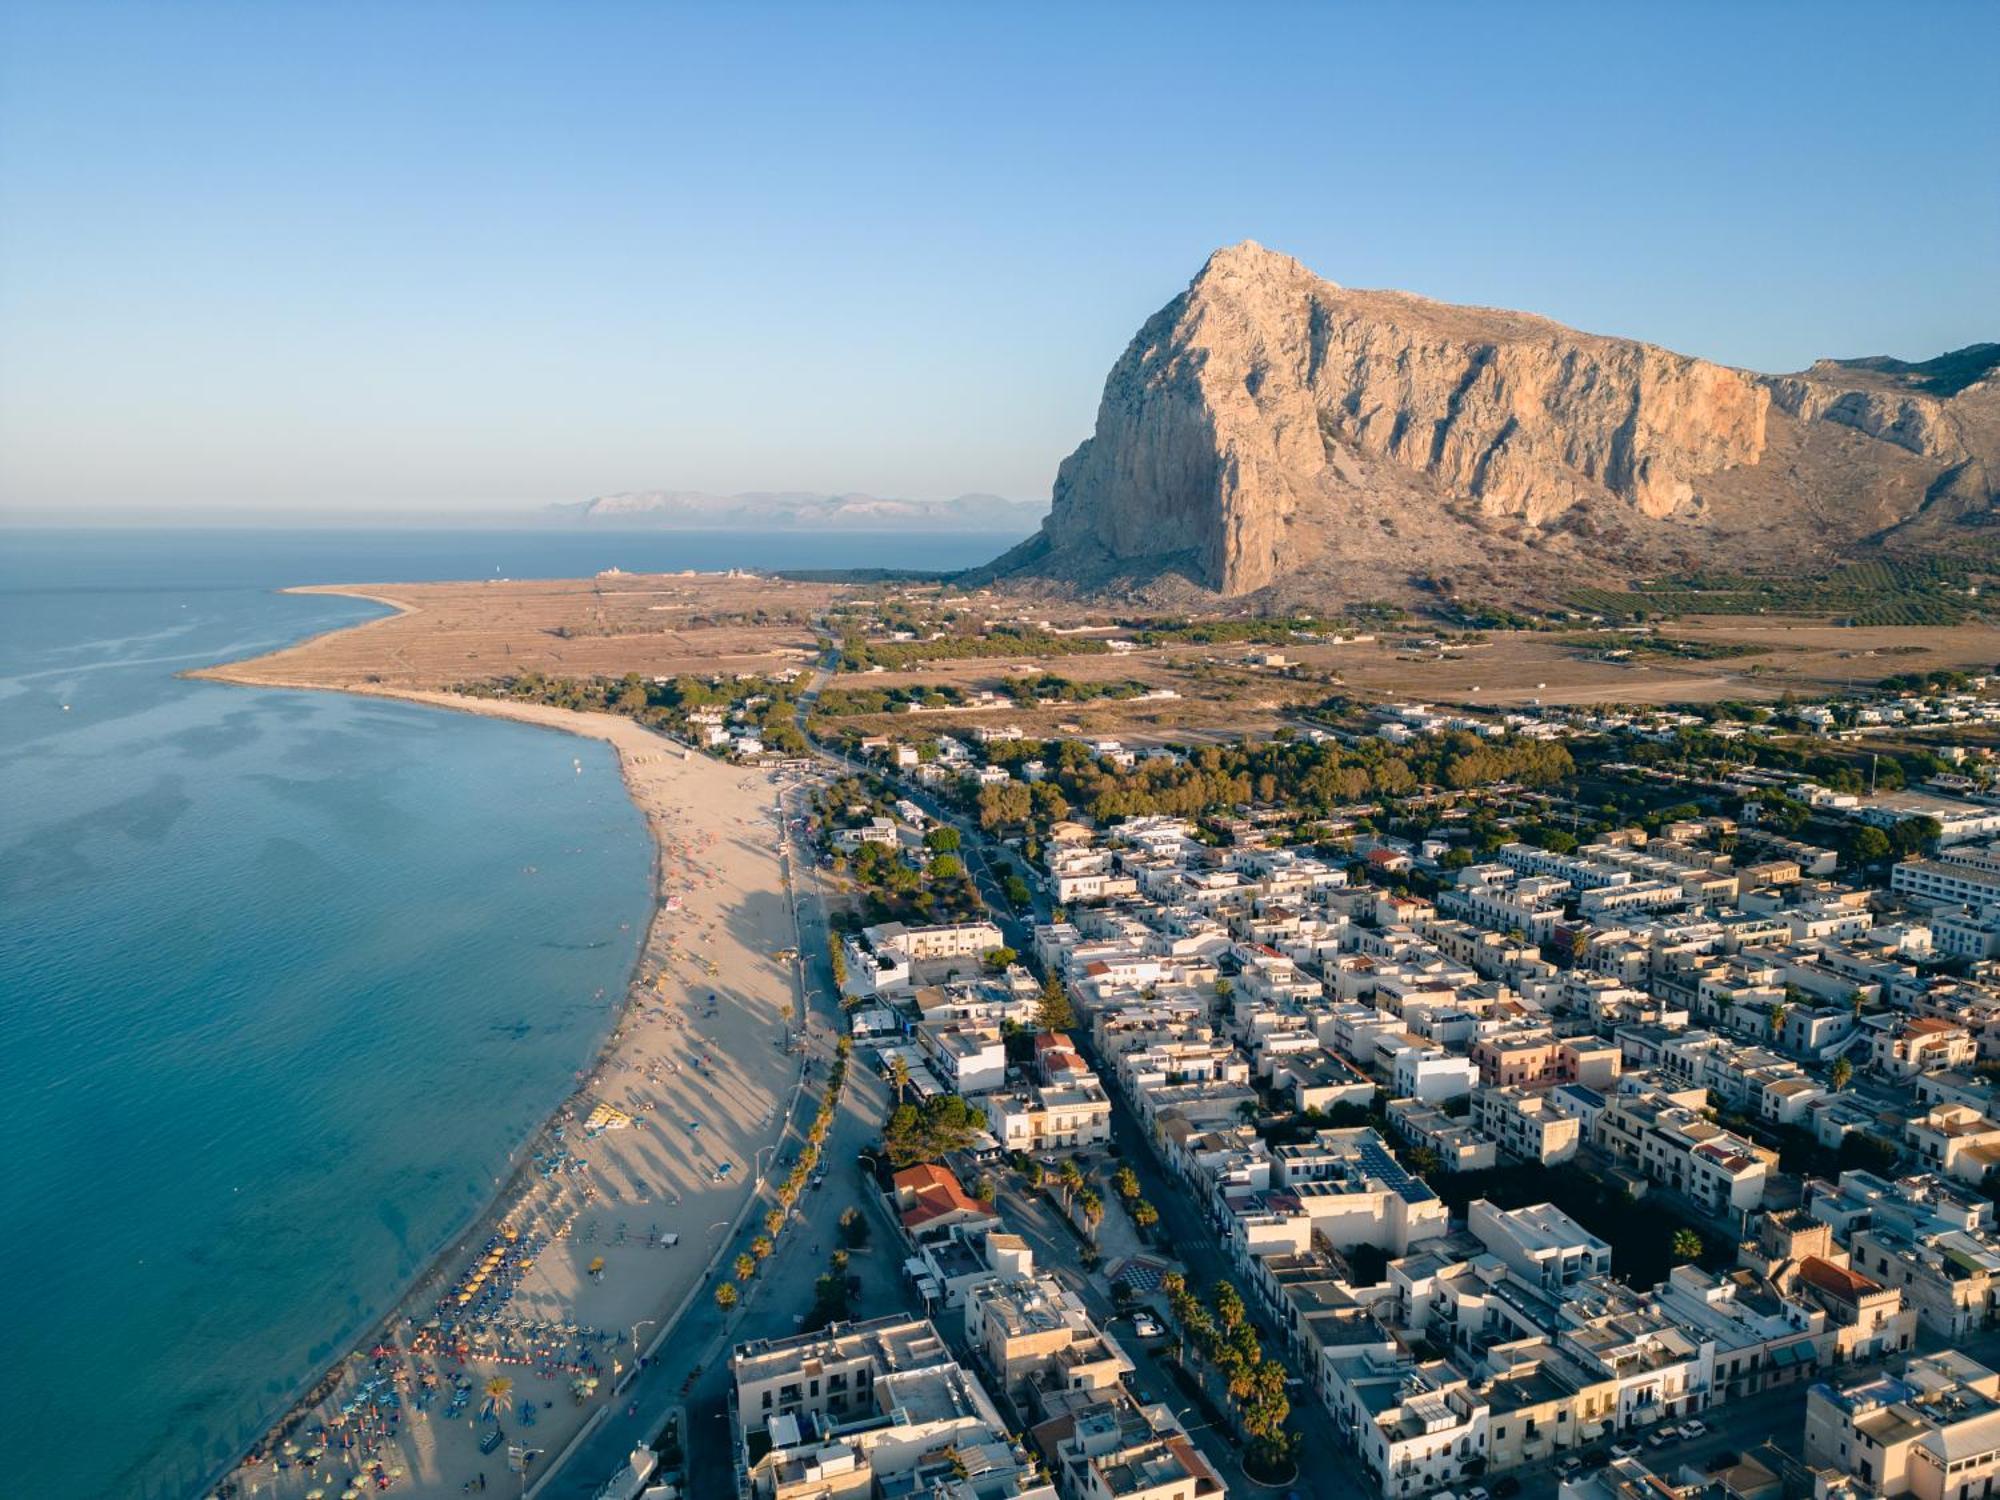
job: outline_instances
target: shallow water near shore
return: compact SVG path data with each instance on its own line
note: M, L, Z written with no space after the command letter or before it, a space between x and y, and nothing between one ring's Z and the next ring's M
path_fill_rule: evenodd
M0 1123L13 1157L0 1250L0 1443L7 1491L62 1496L189 1494L388 1306L433 1249L489 1196L510 1153L570 1089L613 1016L649 910L650 844L604 744L410 705L178 680L176 671L259 652L381 612L362 601L273 594L286 583L507 575L831 560L825 540L652 536L555 547L537 534L6 533L0 536ZM870 539L845 565L947 566L991 555L990 538Z

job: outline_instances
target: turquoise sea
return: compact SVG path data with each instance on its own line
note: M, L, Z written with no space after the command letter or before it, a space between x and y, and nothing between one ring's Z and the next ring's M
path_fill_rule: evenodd
M0 531L0 1142L8 1156L0 1235L0 1493L57 1497L191 1495L374 1317L434 1250L487 1199L511 1150L563 1096L600 1043L643 933L651 849L605 745L416 706L184 681L178 671L257 653L379 612L363 602L274 593L288 583L576 575L618 567L972 565L1013 539L462 532L44 531Z

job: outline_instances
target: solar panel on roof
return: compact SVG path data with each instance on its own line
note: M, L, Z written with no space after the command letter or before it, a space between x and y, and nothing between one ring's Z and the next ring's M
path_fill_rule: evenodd
M1359 1156L1366 1173L1382 1180L1406 1202L1417 1203L1428 1201L1435 1197L1434 1192L1420 1180L1412 1177L1383 1147L1373 1142L1366 1142L1360 1147Z

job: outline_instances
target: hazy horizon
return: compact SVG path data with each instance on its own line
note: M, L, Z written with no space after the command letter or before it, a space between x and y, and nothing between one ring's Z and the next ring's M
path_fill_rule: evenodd
M469 500L455 506L366 507L265 505L148 507L144 505L96 505L73 508L10 504L0 498L0 529L88 529L199 528L340 529L363 527L411 529L481 527L494 530L585 529L600 532L730 531L731 527L670 526L641 520L584 522L558 513L569 501L505 505ZM949 528L961 534L1026 534L1008 518L997 519L990 532L967 526ZM1012 504L1039 506L1046 513L1048 498L995 496ZM922 501L951 500L958 496L899 495L876 498ZM896 529L848 527L853 532ZM745 489L730 494L762 493Z
M1090 431L1104 374L1138 328L1221 245L1253 237L1339 282L1525 311L1758 370L1882 352L1915 360L1999 335L2000 160L1984 77L2000 45L2000 10L1929 6L1881 26L1879 9L1682 6L1670 10L1254 7L1229 18L1189 6L968 9L470 5L340 7L14 3L0 12L0 518L471 517L642 489L855 491L925 500L978 491L1045 503L1056 465Z

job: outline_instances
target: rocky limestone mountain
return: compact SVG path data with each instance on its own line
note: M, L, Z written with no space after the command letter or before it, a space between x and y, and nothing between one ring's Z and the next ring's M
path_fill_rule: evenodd
M1521 596L1552 581L1691 566L1798 568L1870 548L1935 545L1946 529L1990 520L2000 468L2000 345L1980 345L1919 365L1883 358L1817 364L1799 375L1760 376L1630 340L1586 334L1530 314L1443 304L1401 292L1352 290L1321 279L1291 258L1249 242L1216 252L1186 291L1147 321L1107 378L1093 434L1061 465L1043 530L984 572L1101 587L1172 579L1225 596L1264 591L1306 598L1362 598L1447 574Z
M905 500L853 493L759 492L719 495L700 491L662 491L627 492L546 508L550 521L648 529L801 529L911 531L960 531L1018 535L1033 528L1045 513L1045 506L983 494L966 494L942 501Z

